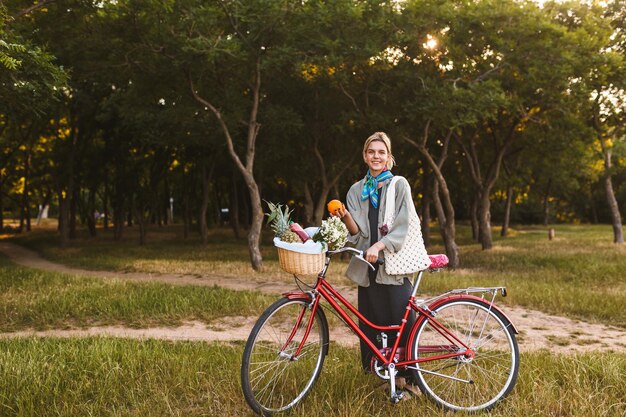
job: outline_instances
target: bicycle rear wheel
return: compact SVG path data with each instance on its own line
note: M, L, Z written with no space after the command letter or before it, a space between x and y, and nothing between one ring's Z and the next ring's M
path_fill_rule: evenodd
M308 307L310 301L303 299L293 299L283 298L271 305L261 316L253 328L246 344L242 361L241 378L244 397L254 411L266 416L290 409L303 399L310 390L319 376L328 350L328 324L322 309L318 307L315 317L311 318L311 311ZM301 351L297 358L293 357L301 343L308 323L313 318L311 330Z
M486 302L471 297L459 297L444 302L432 310L435 314L434 318L474 351L475 357L459 356L445 359L423 362L416 364L418 370L414 375L419 388L438 404L447 409L471 412L491 409L512 390L516 382L519 366L519 351L513 328L507 318L498 311L490 308ZM426 319L418 321L414 337L410 342L410 353L415 360L466 350L457 343L450 342Z

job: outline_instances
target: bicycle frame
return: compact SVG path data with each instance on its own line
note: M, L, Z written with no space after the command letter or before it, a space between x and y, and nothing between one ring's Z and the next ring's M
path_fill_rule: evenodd
M433 314L426 305L417 305L415 295L424 271L420 271L414 281L413 290L409 299L403 319L399 325L384 326L373 323L367 319L347 300L333 288L331 284L326 281L325 276L330 258L328 258L325 267L318 276L316 284L312 290L306 293L288 293L284 295L294 299L304 296L311 300L309 307L312 311L303 337L295 353L291 356L291 360L296 360L305 344L311 329L316 312L319 307L320 298L326 300L342 319L347 326L367 345L375 357L385 366L407 366L428 361L433 361L462 356L473 357L475 353L468 346L434 318ZM431 356L424 358L408 360L404 359L398 361L394 359L399 347L401 338L404 333L411 310L417 311L418 317L426 317L434 328L447 340L452 344L448 346L434 346L428 351L439 352L443 350L451 350L454 345L454 352ZM387 356L383 355L361 330L358 325L340 305L341 304L357 317L360 321L369 327L382 332L397 332L397 337ZM304 309L300 314L292 331L282 350L288 346L301 324L304 313Z
M424 271L417 272L413 284L413 288L400 324L386 326L373 323L367 319L326 280L325 276L333 253L329 252L324 268L318 275L316 284L311 291L285 293L284 296L290 299L298 299L306 301L311 312L304 334L295 352L289 355L286 351L302 324L306 309L302 309L288 338L278 354L284 359L296 361L305 345L310 333L321 299L325 299L344 322L370 350L378 364L373 370L379 377L389 380L391 402L398 402L403 396L402 392L396 390L396 381L397 367L405 368L454 380L462 383L473 384L473 380L467 380L421 368L416 364L458 357L460 361L472 360L475 356L475 351L464 342L435 318L437 308L446 301L456 298L475 300L483 304L489 311L496 310L505 318L514 333L518 333L516 328L504 313L493 302L499 290L506 297L506 287L493 287L456 289L429 299L416 299L417 291ZM404 357L396 356L400 348L400 342L405 331L409 316L412 310L417 313L417 319L407 339L409 346L416 337L415 333L426 320L433 329L443 337L442 342L434 345L418 346L417 358L407 359L412 356L407 346ZM363 332L345 309L357 317L359 321L368 327L383 332L383 349L379 349ZM397 332L394 344L390 349L386 344L386 332ZM366 262L362 252L349 248L356 253L359 259ZM485 300L485 293L491 293L491 300ZM485 327L485 321L480 330L481 338ZM482 298L470 294L472 293L482 293ZM429 356L420 357L419 353L429 353ZM434 272L439 269L436 267L429 272ZM384 369L384 375L378 372Z

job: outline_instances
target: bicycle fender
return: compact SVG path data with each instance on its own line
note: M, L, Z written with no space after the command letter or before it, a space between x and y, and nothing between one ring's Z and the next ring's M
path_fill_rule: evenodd
M312 299L311 294L298 291L291 291L293 292L288 292L282 293L282 296L291 300L296 299L300 299L307 300L309 303Z
M299 291L288 292L282 293L283 297L292 300L301 300L305 301L309 303L313 301L311 293L306 293ZM323 330L326 336L326 340L329 340L329 331L328 322L324 311L319 303L317 306L316 314L320 315L322 322ZM329 349L329 344L324 345L324 353L328 355Z
M465 299L469 298L481 303L485 306L500 313L508 322L508 323L512 328L515 334L520 334L516 327L505 312L496 305L489 302L483 298L467 294L457 294L455 295L451 295L442 299L436 301L429 306L430 309L433 310L438 307L445 302L450 300L462 298Z

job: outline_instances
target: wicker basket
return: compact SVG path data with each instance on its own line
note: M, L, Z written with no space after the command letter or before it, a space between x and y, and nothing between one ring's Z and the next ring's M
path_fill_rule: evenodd
M314 254L309 254L291 251L281 248L277 248L279 257L279 263L281 268L288 273L299 275L310 275L317 274L323 269L325 261L325 257L324 253Z

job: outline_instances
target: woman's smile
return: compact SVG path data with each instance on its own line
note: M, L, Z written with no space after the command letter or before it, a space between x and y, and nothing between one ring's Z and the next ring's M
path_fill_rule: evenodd
M385 169L387 164L388 158L388 152L387 148L385 144L379 141L372 141L368 147L364 155L364 159L369 168L372 175L377 175Z

